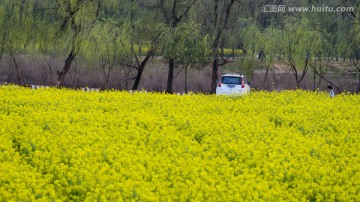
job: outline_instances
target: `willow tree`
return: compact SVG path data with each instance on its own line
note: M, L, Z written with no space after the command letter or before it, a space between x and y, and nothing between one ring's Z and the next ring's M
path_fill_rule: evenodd
M6 34L7 29L4 29L6 24L5 20L7 17L6 12L7 10L6 5L6 1L2 1L0 4L0 28L1 26L0 33L0 47L1 45L0 52L0 61L3 55L5 50Z
M178 27L180 23L184 21L187 18L190 11L198 0L156 0L154 4L150 6L153 8L157 8L157 11L161 13L162 15L159 20L160 20L170 28L174 30ZM168 75L166 92L168 93L172 93L173 89L173 85L175 62L176 58L171 56L167 58L168 60ZM176 40L172 40L172 45L175 49L178 44Z
M322 56L323 48L325 43L323 35L316 27L312 27L309 22L306 18L303 18L299 21L295 19L291 19L286 23L285 27L284 40L279 39L282 46L280 46L281 50L279 57L280 60L284 62L290 67L295 78L296 84L297 89L301 82L305 77L310 67L313 58Z
M71 0L73 1L65 0L55 0L56 9L56 13L61 20L58 35L58 37L62 36L62 40L64 41L63 47L67 53L67 57L64 65L60 72L58 70L57 82L57 86L62 86L64 82L64 79L72 64L81 49L84 38L87 37L88 33L92 28L97 19L99 18L102 4L102 0Z
M24 53L33 51L30 49L33 48L36 41L33 40L34 30L34 15L33 11L34 5L34 1L11 0L3 0L0 4L0 57L4 54L6 54L10 57L16 72L16 80L21 86L22 82L19 67L17 60L17 56Z
M131 52L130 49L130 43L128 39L126 30L116 26L116 21L110 20L105 21L96 23L92 29L88 34L89 37L83 42L83 48L82 52L88 60L99 64L103 73L104 79L105 81L104 88L110 88L109 83L111 78L111 74L113 70L121 64L126 58L130 57Z
M356 13L353 13L354 18L353 20L353 24L349 35L349 39L350 43L348 45L348 55L349 53L351 59L350 64L351 69L347 71L353 74L358 74L358 79L357 93L360 93L360 43L360 4L356 7L358 8Z
M323 52L324 38L322 34L317 27L312 27L309 23L308 19L304 18L298 19L292 18L288 18L282 28L271 26L259 33L254 27L250 27L251 31L248 34L247 40L245 40L245 45L257 53L262 52L266 53L265 59L268 63L273 64L277 62L284 63L290 68L295 80L297 89L310 69L312 60L316 57L322 57L321 53ZM249 34L253 32L256 33L252 38Z
M34 17L33 30L30 34L33 41L32 46L33 44L32 50L32 54L45 62L48 68L48 75L47 80L50 84L54 84L54 78L56 72L54 71L52 66L49 62L49 56L52 56L54 58L59 55L63 55L60 48L63 42L61 37L58 38L55 34L59 32L60 22L57 17L53 12L48 12L49 8L52 4L52 0L44 0L40 1L35 1L34 8Z
M158 49L162 40L162 34L166 28L162 23L154 24L149 24L142 20L140 20L135 23L131 23L128 27L128 31L131 48L131 57L128 61L127 66L136 70L136 74L132 88L132 90L138 90L143 73L148 62Z
M243 44L245 49L244 52L251 57L242 58L242 63L245 63L245 65L241 65L248 71L250 78L256 68L254 64L254 58L257 58L266 69L265 77L263 83L267 81L269 70L272 70L273 61L266 60L264 49L266 44L266 41L264 36L259 25L251 18L247 19L239 18L239 24L241 24L239 32L240 33L239 37Z
M199 24L197 24L193 21L190 21L179 24L175 29L169 29L163 33L163 36L161 46L163 56L167 59L172 58L176 64L184 67L185 73L185 77L184 92L188 94L188 68L191 66L195 67L204 64L208 62L208 58L210 51L209 40L209 36L202 36L200 32L201 28Z
M231 11L236 1L237 0L213 0L213 4L212 21L211 25L212 37L212 42L211 46L212 50L212 56L213 60L212 65L212 72L211 89L211 93L216 93L216 88L218 77L218 71L219 67L226 64L227 60L223 58L223 54L219 50L224 43L225 45L224 39L225 41L224 34L229 30L228 23L232 15Z
M129 0L123 7L126 11L127 15L126 19L127 23L123 26L126 30L129 42L130 42L131 57L127 61L125 65L131 69L136 71L136 75L134 78L134 82L131 90L138 90L143 73L148 62L158 49L160 41L162 40L161 36L163 31L166 27L164 23L158 20L154 20L153 15L157 14L152 10L148 10L144 5L145 1L142 0ZM148 4L152 4L153 2L146 1ZM162 4L160 1L160 5L164 6L164 1Z

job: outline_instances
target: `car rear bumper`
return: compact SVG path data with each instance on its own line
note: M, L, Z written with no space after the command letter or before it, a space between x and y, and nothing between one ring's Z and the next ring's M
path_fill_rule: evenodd
M216 95L220 95L235 96L240 96L248 94L248 92L223 92L219 91L221 92L216 92Z

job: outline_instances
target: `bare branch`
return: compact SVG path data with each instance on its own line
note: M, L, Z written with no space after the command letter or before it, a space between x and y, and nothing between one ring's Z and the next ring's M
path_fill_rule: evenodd
M221 59L222 59L222 63L219 63L218 66L219 67L223 66L229 62L230 56L227 56L225 59L223 55L220 55Z
M179 16L176 20L176 23L179 23L182 19L182 18L186 16L193 5L195 4L196 0L193 0L190 5L188 5L186 9L183 13L183 14Z
M182 71L182 67L180 70L173 78L176 78Z
M341 89L333 82L325 78L325 76L320 74L316 71L315 70L315 74L319 76L320 78L334 86L335 86L336 89L340 92L341 92Z
M139 59L139 58L134 49L134 45L133 47L132 45L131 50L135 58L137 66L140 66L141 65Z

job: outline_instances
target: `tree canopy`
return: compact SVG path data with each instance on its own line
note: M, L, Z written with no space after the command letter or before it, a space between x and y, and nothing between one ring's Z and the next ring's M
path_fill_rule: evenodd
M58 69L58 85L62 85L65 77L76 57L84 57L91 61L97 62L105 68L109 77L112 68L120 67L133 68L138 74L133 88L137 89L143 71L151 57L158 55L169 61L169 71L167 92L172 92L173 69L179 65L194 66L205 63L212 64L212 79L209 83L213 92L218 74L218 68L228 62L228 55L225 50L232 50L234 55L237 49L254 58L258 57L264 62L269 65L280 61L288 65L295 77L298 86L314 58L331 58L356 60L360 59L360 3L355 0L337 0L325 3L320 0L309 1L303 0L294 2L289 0L278 1L258 0L148 0L43 0L1 0L0 5L0 59L5 55L12 57L15 68L18 69L17 56L23 54L35 54L52 55L65 59L62 69ZM315 7L323 8L325 4L330 7L353 8L344 12L291 12L287 10L275 12L266 11L267 6L286 6L286 9L292 6Z

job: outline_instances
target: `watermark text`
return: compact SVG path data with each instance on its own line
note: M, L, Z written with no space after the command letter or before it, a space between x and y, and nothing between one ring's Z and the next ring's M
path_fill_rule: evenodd
M323 13L332 13L349 12L353 12L355 11L355 7L340 7L324 6L326 5L320 6L314 6L314 5L307 7L296 7L284 5L266 5L262 6L262 12L265 13L272 13L299 12L304 12Z

